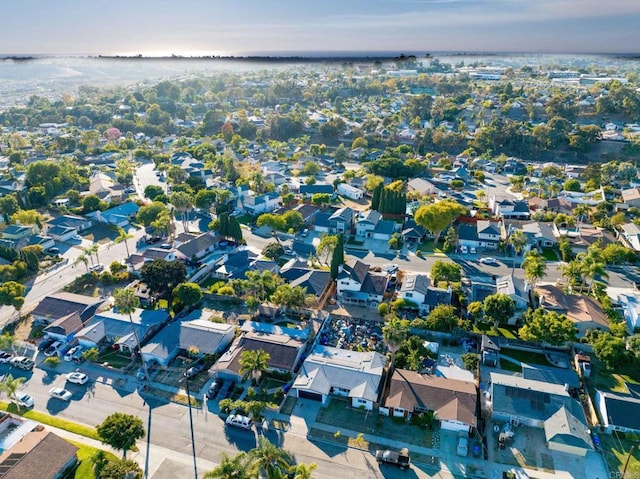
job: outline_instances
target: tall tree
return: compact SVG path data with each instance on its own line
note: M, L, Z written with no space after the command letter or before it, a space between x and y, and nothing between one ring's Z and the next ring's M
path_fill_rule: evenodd
M287 471L293 463L293 457L289 452L272 444L266 437L262 435L258 437L258 443L257 447L249 452L251 460L250 470L258 477L265 476L268 478L273 476L275 471L278 470L281 472Z
M515 253L513 263L512 271L515 271L516 258L522 251L526 246L527 242L527 238L522 230L515 230L509 237L509 243L513 248Z
M86 254L82 253L84 254L80 254L76 259L75 258L74 265L76 265L82 262L85 266L88 274L89 272L88 264L89 260Z
M11 195L7 195L0 197L0 213L3 217L5 224L9 224L10 222L11 216L15 214L20 208L15 196Z
M329 258L338 244L338 237L334 235L323 235L320 239L320 241L316 249L317 253L319 257L324 259L324 264L328 263Z
M14 378L10 373L0 383L0 390L6 393L8 398L11 400L16 400L16 393L20 388L27 378L22 377L18 377Z
M114 306L118 311L119 313L128 315L129 320L136 343L133 353L141 348L141 344L137 326L134 322L132 316L133 312L140 307L140 302L133 289L127 288L118 288L113 291L114 302ZM150 381L150 377L147 364L141 354L140 357L147 381Z
M430 233L434 235L434 244L438 243L439 237L442 231L446 229L455 219L466 211L463 206L454 201L448 200L444 200L435 203L424 205L418 208L414 215L416 223L426 228Z
M371 209L373 210L380 211L380 205L382 193L384 185L381 181L374 189L372 195L372 202Z
M187 282L178 284L172 293L173 299L183 306L188 307L194 306L199 303L203 296L202 289L197 283Z
M127 240L135 237L131 234L127 232L124 229L120 228L118 230L118 235L115 239L114 242L117 244L124 242L127 254L127 259L130 255Z
M331 279L334 280L337 278L339 271L340 266L344 264L344 234L339 234L336 246L333 250L331 263L330 267Z
M240 374L244 377L251 375L253 382L257 385L261 376L262 372L266 371L269 367L270 355L262 349L250 350L242 351L239 363L240 365Z
M497 293L488 296L484 299L483 308L485 316L493 322L496 328L499 324L505 324L513 315L515 311L515 305L513 300L507 295L503 293Z
M222 452L222 459L219 464L219 465L205 475L205 479L253 479L249 471L249 457L246 452L241 452L232 457L226 453Z
M390 367L389 372L389 376L392 375L395 362L395 356L398 350L407 337L409 330L409 321L398 318L395 314L386 316L385 320L385 324L382 329L383 338L391 355Z
M531 290L534 291L539 280L546 276L546 259L535 249L528 252L525 256L522 266L525 272L525 277L531 286Z
M575 327L572 321L565 316L553 311L548 312L539 308L532 313L518 332L520 338L526 341L543 342L550 345L557 346L562 346L571 341L575 341L576 335Z
M108 416L101 424L96 427L97 432L103 443L107 444L123 453L123 459L126 459L126 452L134 446L137 440L145 437L145 430L142 420L129 414L117 412Z

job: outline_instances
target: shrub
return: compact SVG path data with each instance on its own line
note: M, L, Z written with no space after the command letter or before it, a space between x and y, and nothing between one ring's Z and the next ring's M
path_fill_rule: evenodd
M56 367L60 364L60 360L59 357L54 355L54 356L47 357L44 362L49 366L52 367Z
M389 310L389 305L386 303L380 303L378 307L378 311L379 315L383 317L388 314Z
M82 357L86 360L90 362L93 362L97 361L99 354L99 350L96 348L91 348L83 352Z

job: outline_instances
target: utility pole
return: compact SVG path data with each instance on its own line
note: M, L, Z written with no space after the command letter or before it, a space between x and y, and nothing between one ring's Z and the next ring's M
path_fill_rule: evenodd
M191 398L190 394L188 369L183 372L186 385L186 391L187 395L189 416L190 426L190 430L192 447L192 451L194 470L194 479L198 479L197 464L195 445L194 433L192 413Z

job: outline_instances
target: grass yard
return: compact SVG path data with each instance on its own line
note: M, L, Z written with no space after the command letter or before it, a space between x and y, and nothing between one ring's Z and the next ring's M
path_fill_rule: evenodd
M513 362L504 359L500 359L500 369L520 373L522 372L522 366Z
M611 477L622 477L622 472L628 457L629 461L625 477L640 477L640 448L637 447L638 441L631 441L615 433L611 435L603 434L599 435L607 464L611 473ZM631 457L629 459L629 453L633 445L636 446Z
M501 326L496 329L495 330L491 324L484 322L479 322L473 326L473 332L480 334L485 334L489 336L500 336L504 337L508 339L518 339L517 330L514 326L504 325Z
M280 410L281 413L285 415L291 415L293 411L297 402L297 398L292 396L288 396L282 406Z
M546 358L544 354L533 352L524 351L513 349L504 348L500 350L500 354L526 363L547 366L554 366Z
M557 261L558 259L557 254L555 250L551 248L543 248L542 255L547 261Z
M95 455L100 450L74 441L67 441L79 448L77 455L80 463L76 470L75 469L74 479L95 479L94 469L93 471L94 463L92 459ZM116 456L109 452L105 452L106 458L117 459Z
M615 373L606 369L601 361L599 361L592 355L591 359L592 369L591 377L587 381L590 389L610 390L614 392L623 393L628 393L625 383L630 383L635 384L640 383L640 370L635 363L625 365L617 367Z
M98 356L97 363L101 364L107 362L111 367L125 369L132 361L130 355L126 355L116 351L109 350L104 353Z
M444 254L444 251L439 247L434 245L434 243L432 239L428 239L423 242L418 246L418 250L422 251L424 253L432 253L430 254L437 253Z
M61 429L86 437L97 440L100 440L96 430L93 428L79 424L33 410L18 409L18 407L13 403L9 403L0 401L0 410L1 410L27 418L41 423L47 425Z

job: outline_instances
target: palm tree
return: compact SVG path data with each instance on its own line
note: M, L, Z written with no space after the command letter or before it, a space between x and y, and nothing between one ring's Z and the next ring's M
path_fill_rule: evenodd
M409 324L408 320L403 320L392 314L385 317L385 325L382 329L382 332L385 343L391 354L391 358L389 371L389 375L392 375L396 353L407 337L409 328Z
M169 236L171 229L171 218L167 212L164 212L158 216L155 221L151 222L150 225L153 229L156 234L164 237Z
M591 294L594 283L594 279L598 276L608 278L608 275L605 268L605 263L600 261L596 258L588 254L584 258L582 262L582 268L581 270L583 279L589 279L589 285L588 294ZM582 286L581 289L582 292Z
M134 238L134 235L127 233L124 229L120 228L118 230L118 235L115 239L114 242L117 244L124 242L127 254L127 259L130 255L130 252L129 252L127 240L130 239Z
M80 262L84 263L85 266L87 270L87 273L89 273L88 263L89 261L88 257L84 254L80 254L76 259L74 262L74 265L76 265L80 263Z
M567 284L570 286L576 283L581 279L583 272L583 264L577 260L573 260L569 262L562 264L559 269L560 269L563 278L567 278Z
M18 377L14 378L10 373L5 378L0 384L0 390L6 393L9 399L14 400L16 399L16 393L23 383L24 383L25 379L24 377Z
M288 470L289 474L293 474L293 479L311 479L313 471L317 470L317 464L313 463L306 464L304 463L300 463L293 466Z
M136 343L136 348L140 348L141 345L137 327L132 318L132 314L136 309L140 307L140 302L133 289L127 288L118 288L113 291L114 305L120 313L128 315ZM147 381L150 381L150 377L148 369L143 357L141 356L141 360Z
M222 460L218 466L204 476L205 479L250 479L250 475L248 469L248 465L249 457L245 452L241 452L235 456L231 456L223 452L222 455Z
M94 246L98 246L95 244L91 245L93 246L83 248L82 250L84 257L85 255L85 260L88 259L91 261L92 266L94 265L93 256L94 249L93 251Z
M258 436L258 446L249 452L251 460L250 469L256 478L263 474L270 478L278 468L280 472L288 470L293 460L291 454L287 451L274 445L265 436Z
M586 216L590 213L591 209L589 205L585 204L578 204L572 211L574 215L578 218L578 229L583 221L584 223L585 216Z
M246 378L250 374L252 377L254 384L258 384L261 374L269 368L270 355L262 349L256 350L246 350L241 353L240 362L240 369L239 371L242 376Z
M530 250L525 256L522 266L525 272L525 277L531 286L531 290L535 292L535 288L539 280L546 276L546 259L536 250Z
M527 243L527 238L522 230L515 230L510 236L508 241L512 246L514 248L515 254L513 262L513 266L512 271L515 271L516 258L525 247Z
M188 193L184 192L177 192L172 194L170 200L176 211L180 211L183 227L185 232L188 232L188 216L187 212L193 207L193 202L191 197Z

